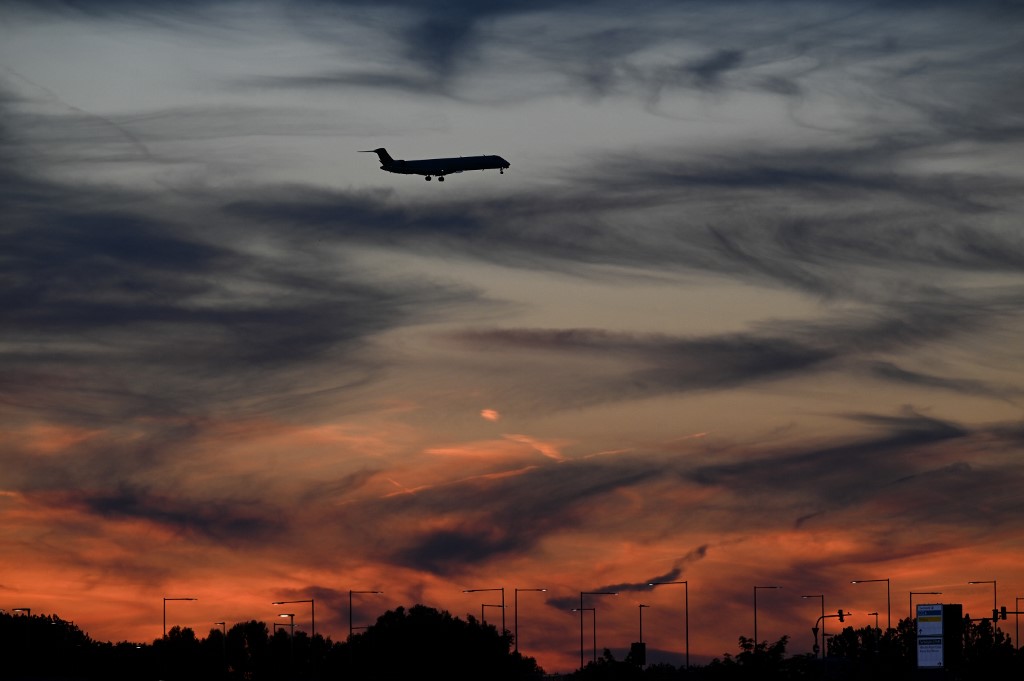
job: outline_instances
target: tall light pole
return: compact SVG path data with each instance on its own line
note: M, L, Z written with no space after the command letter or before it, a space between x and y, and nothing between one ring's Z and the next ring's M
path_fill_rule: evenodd
M643 637L642 614L644 608L649 608L650 606L642 603L638 605L639 611L639 641L642 645L643 641Z
M592 614L593 634L593 660L596 664L597 658L596 649L597 651L596 634L596 607L589 607L587 608L582 608L574 609L573 612L581 612L581 622L582 620L582 613L589 610ZM582 647L581 649L581 665L582 663Z
M349 621L350 629L349 638L353 635L354 630L353 623L353 609L352 604L353 598L353 594L382 594L382 591L374 590L349 590L348 594L349 608Z
M803 599L819 598L821 602L821 616L820 620L822 623L821 627L822 641L824 644L825 630L825 621L824 598L823 593L818 595L805 595L800 597ZM817 633L815 630L815 643L817 646ZM824 658L824 646L821 650L822 654L822 658Z
M514 651L518 653L519 652L518 617L518 594L520 591L527 592L545 592L548 590L544 588L514 588Z
M502 629L501 634L504 635L506 631L505 618L505 591L504 587L498 587L496 588L487 588L467 589L463 590L463 593L470 593L492 591L501 591L502 622Z
M997 602L996 587L996 580L991 580L977 581L970 581L967 583L971 585L984 584L992 584L993 592L993 611L998 610ZM993 631L995 628L997 622L993 621Z
M757 623L757 593L758 589L781 589L781 586L753 586L753 604L754 608L753 612L754 616L754 650L756 651L758 642Z
M875 628L877 631L878 627L878 617L879 613L877 611L873 612L870 612L866 614L869 616L873 615L875 618Z
M886 582L887 596L887 630L891 628L891 605L890 582L890 578L886 578L882 579L858 580L851 580L851 584L882 582Z
M688 612L688 581L675 581L653 582L648 583L649 586L670 585L680 584L684 585L685 594L684 608L685 630L685 651L686 669L690 668L690 658Z
M167 635L166 619L167 601L194 601L199 599L192 597L163 597L163 638L166 639Z
M941 592L930 591L926 592L919 592L909 591L909 612L908 616L912 619L914 619L913 604L913 595L940 595L943 593Z
M580 615L580 669L584 668L583 651L583 621L584 599L584 595L617 595L617 592L590 592L580 591L580 605L579 609ZM594 612L594 620L595 654L595 662L596 660L596 609Z
M213 624L221 626L222 630L222 666L224 667L225 673L227 672L226 653L226 621L220 621Z
M1019 626L1020 600L1024 600L1024 597L1015 597L1015 611L1016 627L1015 625L1016 633L1016 646L1018 650L1020 649Z
M25 625L26 639L26 651L31 650L31 629L32 629L30 620L31 616L31 608L14 608L11 612L24 613L26 617Z
M290 618L289 626L290 630L289 638L290 642L290 667L293 674L294 672L294 621L295 613L281 613L278 617L285 618L285 617Z
M311 603L311 623L312 637L315 637L316 633L315 628L315 603L313 598L310 599L272 602L273 605L291 604L300 603Z

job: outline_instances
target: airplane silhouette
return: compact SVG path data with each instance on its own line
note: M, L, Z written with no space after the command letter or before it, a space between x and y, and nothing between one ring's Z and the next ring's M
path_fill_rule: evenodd
M437 176L438 181L444 181L446 175L471 170L499 169L500 174L510 166L509 162L500 156L492 155L450 158L442 158L411 160L396 160L391 157L385 148L379 148L372 150L364 150L359 153L377 153L381 163L381 169L389 172L401 174L416 174L423 175L428 182L432 176Z

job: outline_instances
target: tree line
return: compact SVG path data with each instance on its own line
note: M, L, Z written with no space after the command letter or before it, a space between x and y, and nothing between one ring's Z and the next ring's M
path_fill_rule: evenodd
M52 615L16 615L0 612L0 679L139 681L160 679L166 681L400 681L439 677L449 681L536 681L550 678L534 659L516 652L512 635L469 616L464 620L422 604L385 612L376 623L342 642L285 627L270 628L262 621L253 620L211 630L200 639L191 628L172 627L166 637L147 643L95 641L73 623ZM787 635L772 643L739 636L737 653L726 653L707 664L687 668L664 664L646 665L631 652L620 661L606 648L601 657L577 671L561 675L561 681L728 681L734 679L770 680L913 678L917 675L915 621L909 617L890 630L848 627L830 637L825 655L786 654ZM1024 656L994 621L965 619L959 660L940 674L946 680L965 681L1009 674L1022 679Z

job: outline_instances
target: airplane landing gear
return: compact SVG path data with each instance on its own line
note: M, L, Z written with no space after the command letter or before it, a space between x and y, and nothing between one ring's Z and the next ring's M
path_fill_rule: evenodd
M445 177L443 176L439 176L438 179L439 182L443 182L445 179Z
M505 169L499 169L499 174L503 174L504 170Z
M428 175L424 177L426 181L430 181L431 180L431 176Z

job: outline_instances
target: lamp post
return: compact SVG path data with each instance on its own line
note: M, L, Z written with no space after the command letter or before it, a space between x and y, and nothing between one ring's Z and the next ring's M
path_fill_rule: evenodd
M580 605L579 609L580 615L580 668L582 669L584 665L583 656L583 621L584 599L584 595L617 595L617 592L588 592L580 591ZM595 661L596 661L596 609L594 613Z
M467 589L463 590L463 593L470 593L492 591L501 591L502 622L502 629L501 634L504 635L506 630L505 621L505 592L504 587L498 587L496 588L489 588Z
M642 645L643 641L643 637L642 614L644 608L649 608L650 606L642 603L638 605L639 611L639 641Z
M163 638L166 639L167 635L166 619L167 601L194 601L199 599L192 597L163 597Z
M996 580L987 580L981 581L975 580L977 581L970 581L967 583L971 585L984 584L992 584L993 592L993 611L998 610L997 602L996 587ZM993 621L993 631L995 628L997 622Z
M25 626L25 643L26 651L31 650L31 620L30 622L31 614L31 608L13 608L11 612L24 613L26 617Z
M314 599L310 599L272 602L273 605L291 604L300 603L311 603L311 623L312 637L315 637L316 633L315 628L315 604Z
M682 581L649 582L648 586L671 585L680 584L684 585L685 596L684 607L685 631L685 658L686 669L689 669L690 665L689 640L688 607L688 581Z
M879 582L885 582L887 591L887 630L891 628L891 607L890 584L890 578L885 578L883 579L857 580L851 580L851 584Z
M880 651L880 638L881 640L880 631L878 625L878 617L879 613L876 611L874 612L867 613L869 616L874 615L875 619L875 628L873 632L874 646L874 652L877 656Z
M352 604L353 598L353 594L381 594L384 592L377 590L348 590L349 616L349 621L350 629L349 638L353 635L354 630L353 623L353 609Z
M596 607L589 607L587 608L582 608L574 609L573 612L580 612L581 620L582 623L582 615L583 611L588 611L592 612L593 636L593 660L596 664L597 657L596 652L597 648L596 639ZM581 649L581 669L582 667L582 647Z
M781 586L753 586L753 604L754 608L753 612L754 616L754 650L756 651L758 641L757 624L757 593L758 589L781 589Z
M294 613L281 613L278 617L285 618L285 617L290 618L290 621L288 625L290 629L289 637L290 645L290 668L294 674Z
M213 624L221 626L222 630L222 665L224 668L225 673L227 673L226 652L226 621L220 621Z
M821 602L821 620L822 624L821 628L822 640L824 643L825 631L825 621L824 617L825 613L824 606L824 597L823 593L818 595L805 595L800 597L803 599L819 598ZM824 646L821 650L822 654L822 658L824 659ZM815 637L815 643L817 646L817 634Z
M1020 602L1024 597L1015 597L1015 615L1016 625L1015 623L1016 646L1018 650L1020 649L1019 626Z
M909 612L908 616L912 619L914 619L913 604L913 595L940 595L943 593L941 592L930 591L926 592L919 592L909 591Z
M519 649L518 620L518 594L520 591L527 592L545 592L548 590L544 588L514 588L514 651L518 653Z

